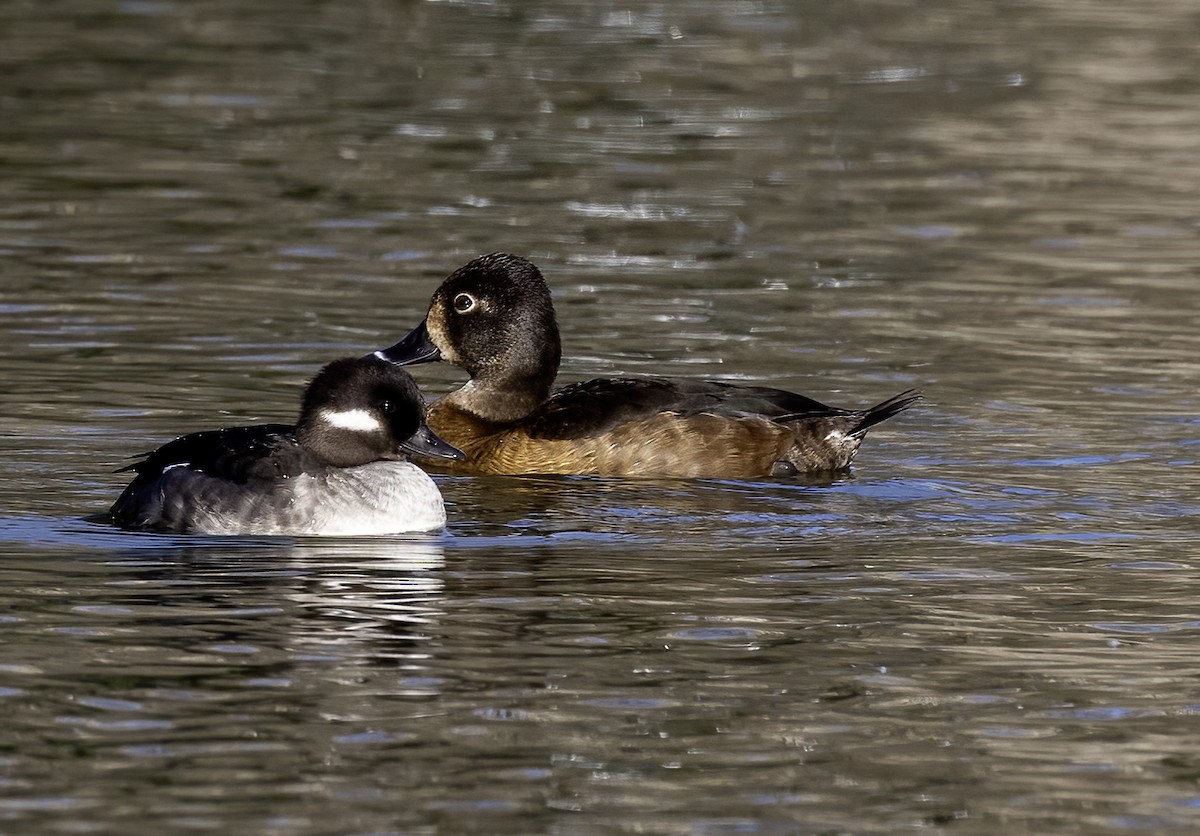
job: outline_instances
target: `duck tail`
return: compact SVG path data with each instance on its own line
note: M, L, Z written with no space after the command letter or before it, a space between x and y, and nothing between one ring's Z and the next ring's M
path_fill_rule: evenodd
M850 433L851 436L860 437L864 435L868 429L886 420L907 409L915 403L923 399L919 390L910 389L869 408L862 413L862 419Z

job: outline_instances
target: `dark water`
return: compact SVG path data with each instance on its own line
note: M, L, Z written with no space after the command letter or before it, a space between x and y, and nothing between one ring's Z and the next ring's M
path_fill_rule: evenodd
M1191 2L934 3L696 2L643 4L365 2L15 2L0 4L0 412L4 475L0 482L0 831L15 833L607 833L1184 832L1200 823L1200 689L1198 219L1200 184L1200 13ZM440 277L476 254L501 248L534 258L554 288L565 338L564 375L664 373L759 382L858 407L918 385L930 402L872 432L852 477L830 484L440 478L451 521L442 537L347 540L195 539L125 534L88 521L121 490L123 460L182 431L291 416L304 379L327 359L378 347L414 326ZM438 394L462 379L452 368L421 367L422 387Z

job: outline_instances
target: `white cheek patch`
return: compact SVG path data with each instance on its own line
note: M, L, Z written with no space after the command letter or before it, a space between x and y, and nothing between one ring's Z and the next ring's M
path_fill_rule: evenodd
M332 426L340 429L363 432L382 432L384 428L378 418L370 412L364 409L336 410L321 410L320 415L323 421Z

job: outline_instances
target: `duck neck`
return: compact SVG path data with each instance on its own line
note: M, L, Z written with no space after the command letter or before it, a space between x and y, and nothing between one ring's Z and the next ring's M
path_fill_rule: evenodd
M445 397L442 401L492 423L512 423L527 417L548 398L554 379L553 370L549 375L510 375L498 379L474 378L458 390Z

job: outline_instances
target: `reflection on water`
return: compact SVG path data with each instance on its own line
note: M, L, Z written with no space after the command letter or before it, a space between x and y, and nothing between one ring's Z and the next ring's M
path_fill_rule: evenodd
M129 2L103 8L72 1L0 7L0 335L4 478L0 480L0 703L7 709L0 754L0 828L16 831L223 832L884 832L943 825L979 831L1085 832L1185 830L1196 823L1195 638L1198 409L1194 197L1198 193L1195 10L1180 0L1127 8L1082 1L1003 8L967 1L866 5L699 0L626 9L561 3L258 4ZM171 537L125 533L88 521L119 493L126 459L185 431L293 417L304 380L328 359L381 345L417 321L442 276L472 256L500 248L534 258L552 285L564 335L564 377L672 373L776 385L850 407L917 385L929 401L871 433L850 476L826 483L436 477L449 505L449 530L438 537L335 540ZM432 395L462 382L455 368L423 366L417 380Z

